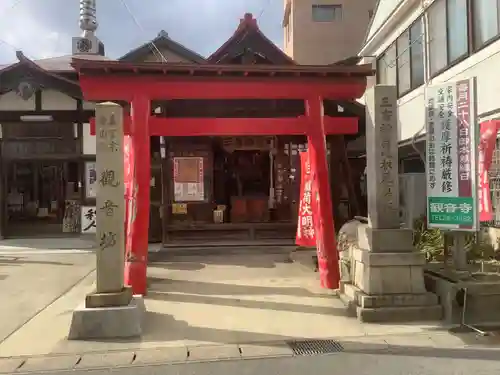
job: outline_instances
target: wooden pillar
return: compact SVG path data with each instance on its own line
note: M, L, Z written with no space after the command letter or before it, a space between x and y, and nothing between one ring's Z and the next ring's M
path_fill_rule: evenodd
M306 99L306 110L308 118L308 129L307 133L309 154L313 173L313 180L316 186L317 195L316 215L314 219L318 257L318 263L322 288L338 289L340 278L338 259L338 255L332 209L331 196L329 183L325 136L323 119L324 115L323 102L320 96Z
M134 170L134 182L133 195L135 198L135 204L130 213L131 219L129 222L131 226L131 251L130 255L126 260L126 276L128 284L132 286L134 294L138 294L145 295L147 291L147 284L146 280L147 272L148 242L150 211L150 188L151 168L150 145L149 123L150 113L150 99L146 96L136 96L131 103L131 133L135 167Z

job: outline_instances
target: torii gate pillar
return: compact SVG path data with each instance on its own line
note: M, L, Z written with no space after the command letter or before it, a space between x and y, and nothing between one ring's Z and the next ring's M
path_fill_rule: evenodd
M339 256L338 254L332 208L332 203L329 183L325 135L323 118L324 118L323 98L321 96L306 99L306 111L309 121L309 126L307 135L309 152L311 167L313 174L313 180L316 185L316 190L318 194L316 198L316 215L314 220L320 277L322 287L330 289L339 289L340 273L338 263Z

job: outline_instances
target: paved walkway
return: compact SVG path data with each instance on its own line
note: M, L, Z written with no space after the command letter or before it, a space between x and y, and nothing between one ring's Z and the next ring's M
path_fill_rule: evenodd
M7 339L10 335L28 322L40 312L72 288L92 272L95 267L95 258L94 254L34 255L7 255L0 253L0 294L1 298L0 309L0 343Z
M361 347L387 351L389 345L402 346L417 345L429 348L440 346L465 347L478 344L474 335L457 336L444 332L438 324L362 324L348 315L339 300L318 287L317 275L297 264L288 262L288 252L266 253L241 252L228 255L184 256L156 261L149 267L150 292L145 300L147 308L143 337L139 340L103 341L70 341L66 339L73 309L83 302L85 295L92 291L95 278L93 272L38 314L0 344L0 373L2 367L22 371L52 371L57 369L109 367L123 365L176 361L190 361L289 355L294 355L286 342L307 339L334 339L340 341L346 350L356 350ZM93 255L83 255L93 260Z
M58 371L82 371L99 369L136 368L129 373L138 373L141 367L148 366L149 370L154 370L149 366L160 366L166 364L195 363L221 361L235 361L247 359L261 359L302 357L295 353L285 341L274 343L263 343L220 345L168 347L152 349L114 351L6 358L0 358L0 374L51 373ZM416 334L357 337L337 341L339 350L344 355L354 354L377 355L389 362L396 356L407 356L422 360L432 358L440 358L449 360L458 359L464 360L468 359L498 361L500 339L480 338L470 333L454 334L441 331ZM342 358L338 356L337 366ZM406 374L408 370L397 373ZM358 360L365 360L362 356Z

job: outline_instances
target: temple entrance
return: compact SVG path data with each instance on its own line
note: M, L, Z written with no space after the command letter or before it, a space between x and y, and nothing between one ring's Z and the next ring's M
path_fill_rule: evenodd
M188 245L196 243L223 243L230 244L276 242L276 244L291 244L296 230L296 222L290 192L293 188L288 175L289 156L284 153L284 142L279 142L278 137L262 136L244 136L240 137L206 137L172 138L167 140L169 152L168 162L173 174L170 189L166 189L164 196L169 201L165 231L164 245L170 246Z
M274 192L271 186L273 166L272 150L267 147L266 139L260 138L263 147L256 146L256 139L251 137L244 137L243 141L247 142L248 148L234 146L234 139L223 139L222 145L218 144L214 154L214 184L215 200L217 204L223 211L222 221L231 223L254 222L268 222L272 219L269 210L273 209Z
M7 215L6 220L6 235L11 236L38 236L63 234L63 223L65 216L67 201L73 199L79 199L78 174L78 166L76 162L42 160L24 160L22 161L12 161L5 164L5 172L4 177Z

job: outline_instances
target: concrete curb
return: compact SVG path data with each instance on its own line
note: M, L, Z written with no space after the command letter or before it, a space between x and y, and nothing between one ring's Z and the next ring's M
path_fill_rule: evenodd
M92 352L80 354L67 354L0 358L0 374L56 373L61 371L78 370L91 370L121 367L132 367L151 366L169 364L183 364L203 362L245 360L252 359L288 357L298 357L286 342L267 342L263 343L231 344L226 345L169 347L135 350L129 350L98 352ZM491 346L480 342L470 345L455 336L445 332L438 333L418 333L403 335L381 336L369 336L335 339L342 346L343 350L330 354L355 353L445 357L453 357L458 355L466 357L472 355L497 359L500 346ZM468 340L476 335L468 333Z

